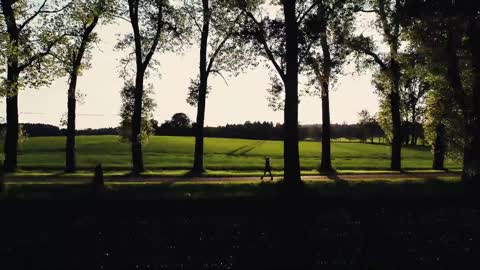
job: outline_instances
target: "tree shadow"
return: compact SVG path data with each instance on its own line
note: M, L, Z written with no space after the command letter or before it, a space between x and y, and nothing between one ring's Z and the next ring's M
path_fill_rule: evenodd
M200 170L202 171L194 170L193 169L187 172L182 175L181 176L181 177L186 178L191 178L205 176L206 170Z

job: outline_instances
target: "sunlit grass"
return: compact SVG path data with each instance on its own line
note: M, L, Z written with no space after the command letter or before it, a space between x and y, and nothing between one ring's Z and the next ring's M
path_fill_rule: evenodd
M265 156L270 156L273 169L281 172L283 168L283 141L270 141L239 139L215 138L205 138L205 164L207 171L214 175L219 175L219 171L224 171L226 175L240 175L240 171L257 172L263 169ZM97 164L101 163L106 170L116 170L126 174L131 167L130 144L120 142L117 136L77 136L77 152L78 166L81 171L92 171ZM153 136L149 143L145 145L143 150L146 169L155 174L159 171L173 171L162 173L166 175L180 175L191 168L193 161L194 137ZM332 142L332 164L339 172L368 170L387 171L390 165L390 147L385 144L370 144L354 142ZM25 170L62 171L64 164L64 137L31 137L23 144L19 156L19 168ZM432 155L429 148L420 146L402 148L402 167L407 170L415 169L430 170L432 163ZM305 141L299 143L302 171L311 172L316 170L320 162L321 152L321 143L312 141ZM448 160L446 164L449 169L460 169L460 163ZM78 172L78 176L88 176L87 172Z

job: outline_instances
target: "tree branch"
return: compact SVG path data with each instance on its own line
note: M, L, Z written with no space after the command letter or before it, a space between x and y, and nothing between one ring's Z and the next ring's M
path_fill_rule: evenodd
M61 8L56 10L41 10L45 7L47 0L44 0L44 1L36 12L22 23L19 28L19 32L20 31L25 27L35 18L40 14L47 14L56 13L60 12L64 10L72 4L73 2L74 1L70 2Z
M237 23L243 13L243 10L235 19L233 22L233 26L228 30L230 30L224 38L220 43L216 49L213 54L210 58L207 68L207 74L210 73L214 62L217 56L221 50L228 39L232 36L233 32L234 25Z
M122 16L114 14L110 15L115 18L117 18L125 21L129 23L131 23L131 20L128 19Z
M217 74L222 78L227 86L229 86L226 79L225 78L220 72L221 71L215 70L210 70L210 72Z
M315 3L312 4L299 18L297 22L297 24L300 24L305 18L312 9L318 5L318 3L316 0Z
M48 44L47 48L43 51L36 54L31 57L23 64L18 66L18 70L21 72L22 71L31 65L31 64L45 56L49 55L53 46L54 46L68 34L63 34L60 36L52 42L53 43Z
M261 25L250 11L246 11L247 16L252 19L257 26L258 27L257 32L260 34L258 38L259 41L262 45L263 46L268 59L269 59L274 66L275 70L276 69L283 81L286 81L286 76L284 72L280 66L275 59L273 54L265 38L265 34L263 29Z
M149 63L156 49L160 39L161 33L163 26L163 5L159 3L158 10L158 15L159 17L157 23L157 27L153 42L147 54L143 63L142 62L143 68L145 70Z
M301 54L298 62L299 64L299 70L303 69L302 68L303 63L306 57L308 56L313 43L314 42L310 42L307 47L307 48L303 54L302 55Z
M355 7L355 11L367 13L377 13L378 15L379 11L378 9L371 9L369 10L363 9L359 7Z
M194 21L194 25L195 24L199 31L200 32L202 32L202 29L197 20L195 16L190 13L192 12L187 12L187 15ZM188 3L187 5L187 1L184 1L184 4L187 8Z

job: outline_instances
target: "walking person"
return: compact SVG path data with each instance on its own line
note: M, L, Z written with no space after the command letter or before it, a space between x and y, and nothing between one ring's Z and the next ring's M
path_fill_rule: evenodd
M263 178L266 174L268 172L270 176L271 179L269 180L273 180L273 178L271 170L270 159L269 157L265 157L265 164L264 173L262 177L259 179L263 180Z

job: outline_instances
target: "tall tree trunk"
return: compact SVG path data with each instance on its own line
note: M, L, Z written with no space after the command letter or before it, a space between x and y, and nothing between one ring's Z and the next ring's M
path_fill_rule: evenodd
M86 27L82 37L78 52L73 60L68 91L68 96L67 107L68 111L67 126L66 154L65 167L65 172L72 173L76 171L75 141L76 131L76 89L78 77L78 73L82 62L85 51L90 40L90 36L97 24L99 19L99 15L95 15L91 23Z
M393 89L389 96L390 100L392 123L392 130L393 134L392 138L391 161L391 166L390 166L392 170L401 170L401 158L402 136L402 129L400 109L400 95L399 91L400 85L399 83L400 79L400 67L396 61L392 56L391 63L392 81L392 85Z
M15 94L6 98L6 124L7 128L6 131L6 135L4 145L4 151L5 155L4 168L5 172L14 172L17 167L17 160L18 138L19 129L18 112L18 96L15 92Z
M434 155L432 168L436 170L443 170L444 168L444 164L446 148L446 129L444 124L440 123L436 126L435 130L436 134L434 143L432 144L432 148Z
M205 117L206 95L208 84L207 61L207 51L210 19L209 0L202 0L203 14L203 22L201 35L200 54L200 80L198 101L197 108L197 113L195 131L195 143L194 162L192 172L196 173L200 173L204 171L203 157L204 153L204 121Z
M329 92L329 85L331 73L331 62L330 49L327 38L327 25L325 11L324 12L325 7L321 7L322 12L321 16L323 20L320 24L321 31L320 36L320 40L322 49L323 57L322 69L321 86L322 110L322 155L320 167L320 171L324 172L328 172L332 171L331 156L331 148L330 115Z
M460 75L459 62L457 54L457 44L460 42L456 30L451 24L447 36L447 78L452 88L455 99L457 103L463 111L465 134L465 140L463 160L462 177L462 181L471 181L480 177L480 145L478 133L475 134L474 120L472 116L474 111L479 110L478 105L480 97L479 89L480 85L480 78L477 76L480 71L479 49L474 47L479 43L476 33L472 33L473 29L469 30L471 42L472 62L473 74L474 74L472 91L473 91L472 102L472 108L468 105L467 98Z
M476 12L470 16L469 23L468 36L470 40L470 44L469 48L472 55L472 60L473 76L471 112L468 121L466 121L467 126L466 127L467 139L465 143L465 156L463 172L463 179L467 181L476 180L480 180L480 39L479 35L480 31L480 21Z
M286 43L286 69L285 90L284 127L284 177L286 182L291 183L297 183L301 181L300 170L298 132L298 26L296 20L296 0L283 0L283 6L285 19Z
M320 171L324 172L328 172L332 171L331 156L331 142L330 121L329 98L328 83L322 83L322 156L320 168Z
M5 160L3 165L5 172L12 172L16 170L17 166L18 132L19 134L18 103L18 81L20 72L18 56L15 54L9 54L7 61L7 79L8 91L6 101L6 135L4 145ZM9 0L0 0L10 42L14 48L18 47L19 35L19 30L16 23L15 14L12 7L13 3Z
M66 155L65 172L72 173L76 171L75 143L76 123L76 88L77 80L78 76L76 71L79 67L74 67L72 73L70 77L70 81L68 91L68 100L67 104L68 110L67 115L67 127L66 150Z
M4 151L5 155L4 168L5 172L14 172L17 168L17 161L18 139L19 129L18 106L18 85L17 87L18 79L18 63L16 58L14 55L13 59L8 59L13 62L8 63L7 72L7 83L9 88L8 90L9 92L6 99L6 134L4 144Z
M417 138L416 129L416 106L414 105L413 104L412 109L411 130L411 139L410 144L413 145L411 146L416 145Z
M132 146L131 144L132 156L132 172L135 176L144 171L144 167L142 149L141 135L142 117L142 108L144 80L144 67L137 67L137 71L135 84L134 103L134 109L132 117L132 127L131 138Z

